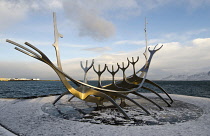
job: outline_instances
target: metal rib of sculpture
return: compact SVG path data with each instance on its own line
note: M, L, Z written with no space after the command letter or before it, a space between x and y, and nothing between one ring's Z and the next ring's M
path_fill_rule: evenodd
M59 96L53 103L54 104L64 95L70 93L75 97L76 97L87 102L91 102L95 103L100 106L105 102L109 101L124 115L126 119L130 119L130 118L121 107L117 104L115 100L119 98L124 101L126 99L130 101L139 107L149 115L151 113L143 107L138 103L132 99L127 96L130 92L145 99L149 101L161 109L163 109L159 105L150 99L142 95L137 92L140 88L146 89L152 92L158 96L166 103L170 106L168 102L152 89L144 87L143 85L145 81L146 82L151 84L157 87L167 95L170 99L172 104L173 101L169 95L159 86L146 78L152 58L155 53L163 47L156 49L156 45L153 50L148 49L150 55L148 59L147 54L148 53L144 53L145 59L146 57L146 62L144 66L139 70L135 73L135 65L139 59L138 57L136 62L132 57L132 61L128 60L128 64L125 68L123 61L121 68L118 64L118 68L114 71L114 67L112 65L112 71L110 71L106 65L102 71L100 71L100 65L98 72L94 67L94 59L89 67L86 60L86 67L83 66L81 61L81 66L84 71L84 82L76 80L70 76L63 72L60 59L60 55L59 51L58 42L59 37L64 37L57 31L56 18L55 13L53 14L54 20L54 29L55 41L53 45L55 47L57 62L57 66L53 64L51 60L41 51L37 48L31 44L25 41L25 45L29 47L28 48L21 45L13 41L7 39L6 41L16 46L15 49L44 63L51 67L57 74L67 90L68 90ZM87 73L92 67L97 74L99 79L98 83L98 87L87 84ZM112 83L104 86L101 85L100 75L107 69L112 76ZM114 77L120 68L123 72L123 79L115 83ZM125 72L131 62L133 67L134 74L130 76L126 77ZM73 82L78 88L73 88L66 79L68 79ZM146 48L145 52L147 52L147 44ZM140 73L140 77L136 75Z
M106 65L105 63L104 69L101 71L100 69L100 65L98 65L98 72L95 68L93 64L93 69L98 76L98 87L101 88L102 88L101 80L101 76L105 71L107 66Z

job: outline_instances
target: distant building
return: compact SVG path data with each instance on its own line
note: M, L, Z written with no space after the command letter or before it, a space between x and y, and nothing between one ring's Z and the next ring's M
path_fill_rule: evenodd
M37 81L41 79L38 78L30 79L24 78L0 78L0 81Z
M41 79L38 78L34 79L31 79L36 81Z
M9 81L11 79L9 78L0 78L0 81Z

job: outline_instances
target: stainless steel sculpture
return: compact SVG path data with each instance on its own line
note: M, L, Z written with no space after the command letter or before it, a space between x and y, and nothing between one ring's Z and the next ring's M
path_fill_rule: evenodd
M142 109L145 113L149 115L151 113L143 107L138 103L132 99L128 97L128 94L131 93L147 100L155 105L160 109L164 109L155 102L148 98L138 93L140 89L144 89L148 90L157 95L161 99L170 107L173 101L166 91L162 88L150 80L146 79L150 64L153 56L156 52L162 48L162 46L156 50L157 44L152 51L149 47L147 50L147 39L146 42L146 48L144 54L146 61L145 65L140 69L136 72L135 64L138 62L139 58L138 56L135 62L133 56L131 60L128 59L127 66L122 61L122 65L117 64L117 67L114 71L114 66L112 66L112 69L108 68L106 64L102 70L101 70L99 65L97 70L94 65L94 59L88 67L88 61L86 61L85 68L81 61L81 66L84 71L84 82L77 80L66 74L62 69L60 58L59 48L58 43L59 37L63 37L58 31L56 21L56 16L53 12L54 32L55 41L53 45L55 49L57 60L57 66L53 64L51 60L41 51L37 48L31 44L27 42L25 42L26 47L19 44L13 41L7 39L6 41L16 46L15 49L25 54L45 63L53 69L57 74L67 90L67 91L60 95L53 103L54 104L63 96L66 94L71 93L73 96L69 101L74 97L76 97L87 102L91 102L95 103L99 106L108 101L112 103L125 117L126 119L130 119L130 118L121 107L126 106L125 99L135 104ZM92 67L98 76L98 87L87 84L87 73ZM112 76L112 83L104 86L102 86L101 81L101 76L106 69ZM142 86L145 82L150 84L158 88L167 95L171 102L169 102L156 92L149 88ZM121 69L123 73L123 79L115 82L115 74ZM128 67L131 64L133 68L133 74L130 76L125 76L125 72ZM72 87L67 80L68 79L73 82L78 87L76 88ZM119 105L115 102L119 97L121 100L121 104ZM145 40L146 38L146 22L145 24ZM147 52L151 53L148 58Z

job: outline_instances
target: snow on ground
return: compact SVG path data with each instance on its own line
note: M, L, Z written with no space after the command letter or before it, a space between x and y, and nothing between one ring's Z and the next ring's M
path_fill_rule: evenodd
M0 127L0 136L16 136L16 135L2 127L1 125Z
M56 98L56 96L45 97L41 98L21 100L22 99L0 99L0 122L3 126L19 135L28 136L47 135L56 136L79 135L87 136L86 135L96 136L101 135L108 135L119 136L117 135L125 136L132 135L137 136L141 135L154 136L152 135L159 136L167 135L174 136L187 136L185 135L196 136L200 135L203 136L210 136L210 128L209 130L210 122L210 98L193 97L191 96L175 95L173 93L172 98L179 101L192 104L202 109L202 115L195 119L184 122L171 124L167 123L163 125L158 125L126 126L111 125L99 124L95 124L87 122L74 121L70 119L65 119L56 115L59 114L53 111L49 112L52 108L46 106L46 104L52 103ZM2 134L11 135L6 134L5 130L0 128L0 135ZM64 97L59 105L66 100ZM154 95L150 94L146 94L149 96ZM46 112L46 108L48 108L48 112ZM42 108L45 107L45 110Z

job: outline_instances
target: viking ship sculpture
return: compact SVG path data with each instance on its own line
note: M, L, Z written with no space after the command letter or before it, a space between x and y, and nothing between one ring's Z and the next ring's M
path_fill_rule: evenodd
M81 66L84 71L84 82L75 79L65 73L62 68L60 57L58 42L60 37L64 37L58 32L56 21L56 16L53 12L54 31L54 35L55 41L53 45L55 49L57 60L57 66L40 50L31 44L25 41L25 46L19 44L13 41L7 39L6 41L16 46L15 49L46 64L52 68L56 72L67 91L60 95L53 103L54 105L63 96L70 93L72 96L69 101L75 97L87 102L91 102L96 103L97 106L103 106L103 102L111 102L118 110L120 112L124 115L126 119L130 119L130 118L123 109L124 106L126 106L125 99L133 103L137 106L141 108L148 116L151 113L139 103L132 99L128 95L130 93L143 98L156 106L161 110L163 109L161 106L151 99L146 97L139 93L140 89L145 89L153 93L158 96L161 100L165 102L167 106L171 106L173 102L172 98L169 95L165 90L155 83L147 79L146 79L150 64L154 54L163 47L157 48L157 44L153 49L147 48L146 29L146 22L145 25L145 30L146 48L144 54L146 61L145 65L136 72L135 64L139 61L139 56L135 61L133 56L131 60L127 58L127 65L126 67L123 61L122 65L117 64L117 69L116 67L114 71L114 65L110 68L105 64L101 71L100 65L96 68L94 64L94 59L88 67L88 60L84 67L81 61ZM94 86L87 83L87 73L92 67L98 76L98 86ZM102 86L101 81L101 76L106 69L111 74L112 78L112 83L104 86ZM144 86L144 83L148 83L158 88L165 94L166 94L169 99L165 99L159 94L155 91L151 89ZM115 81L115 75L120 69L123 73L122 80ZM125 76L125 72L131 64L133 68L133 74L129 76ZM69 80L71 81L78 87L74 88L68 81ZM121 103L119 106L116 102L117 99L121 99ZM147 52L151 53L148 58Z

